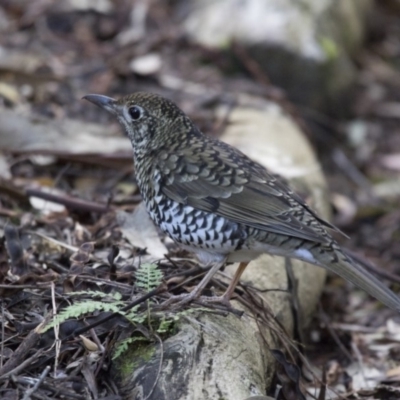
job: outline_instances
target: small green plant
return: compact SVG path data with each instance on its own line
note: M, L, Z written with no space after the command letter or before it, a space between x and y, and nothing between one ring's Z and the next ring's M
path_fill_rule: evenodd
M147 292L149 292L154 289L158 287L162 282L163 276L162 272L158 269L157 265L153 264L145 263L147 264L141 264L135 274L136 280L136 286L143 289ZM151 330L153 331L151 320L150 304L150 300L146 301L147 308L147 312L148 324Z
M118 342L117 343L113 352L112 359L113 360L115 360L128 350L130 344L131 344L138 341L143 341L148 340L146 337L142 336L143 337L135 336L134 337L130 337L125 339Z
M174 328L175 324L182 318L200 310L210 311L206 309L189 309L176 313L156 312L152 312L150 308L150 300L146 301L147 306L145 311L139 311L139 304L128 311L121 311L127 302L121 300L122 296L119 292L109 293L105 293L98 291L80 291L69 293L69 295L74 297L79 296L87 298L81 299L66 307L44 328L43 332L73 318L78 318L96 311L103 311L117 313L123 316L133 324L144 324L146 320L149 328L151 332L162 335L171 332ZM141 265L136 272L136 286L148 292L156 288L162 283L163 275L156 265L147 263ZM112 358L115 360L128 349L129 345L137 341L150 341L149 337L139 336L134 336L117 342Z
M146 316L142 313L138 313L139 306L132 308L127 312L121 311L126 302L121 301L122 295L117 292L107 294L99 291L81 291L69 293L72 296L84 296L90 298L79 301L64 308L60 313L56 315L50 323L44 328L43 332L73 318L79 318L86 314L96 311L102 311L118 313L126 317L132 323L144 323ZM164 278L162 273L155 264L142 264L136 273L136 285L140 288L148 292L159 286ZM149 304L147 301L147 313L150 322L150 315ZM101 300L94 300L96 298Z
M157 329L155 330L159 334L163 334L171 332L173 329L175 324L179 322L183 318L188 317L194 313L203 312L211 312L211 310L203 307L194 308L183 310L177 313L163 313L159 321L160 321Z
M197 308L195 309L189 309L181 311L175 314L171 313L155 313L152 315L153 321L158 321L158 326L154 331L159 335L167 334L173 331L175 326L182 318L187 317L192 314L201 311L210 312L210 310L206 308ZM146 337L142 336L134 336L120 341L116 343L112 358L114 361L118 358L125 352L129 349L129 345L138 341L150 341L150 339Z
M106 294L102 292L94 291L82 291L78 292L73 292L69 295L76 296L89 296L92 298L79 301L66 307L58 314L54 318L48 325L44 327L43 332L73 318L78 318L84 315L98 310L108 312L112 312L124 314L121 310L124 304L121 300L121 294L119 293ZM102 301L94 300L92 299L97 297L102 299Z
M136 286L148 292L156 288L161 284L163 277L163 273L158 269L157 265L147 263L140 266L135 274L136 280Z
M179 318L177 319L176 320L177 315L173 316L175 317L170 318L166 316L165 316L162 318L156 331L159 334L164 334L171 331L172 328L174 323L177 322Z

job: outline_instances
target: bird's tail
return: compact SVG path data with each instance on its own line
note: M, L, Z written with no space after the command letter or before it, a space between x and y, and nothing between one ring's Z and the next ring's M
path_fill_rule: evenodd
M319 265L333 272L362 289L381 302L390 308L400 313L400 298L379 280L355 261L343 253L341 249L336 244L332 244L331 251L321 253L317 251L312 251L313 256L317 260Z

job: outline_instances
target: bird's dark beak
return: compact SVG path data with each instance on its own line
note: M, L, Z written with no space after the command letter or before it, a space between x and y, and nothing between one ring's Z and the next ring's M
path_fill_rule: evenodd
M84 96L82 99L85 99L115 115L117 115L120 107L118 105L116 100L112 98L103 95L95 94L89 94Z

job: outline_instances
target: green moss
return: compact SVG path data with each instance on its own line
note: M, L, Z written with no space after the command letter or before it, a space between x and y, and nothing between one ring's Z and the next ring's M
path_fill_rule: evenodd
M122 377L126 376L131 375L134 370L141 364L146 363L152 358L155 353L156 349L154 343L150 343L146 341L136 341L128 345L128 350L117 359L116 364L119 371Z
M319 40L321 46L328 60L331 61L337 59L338 55L339 55L339 50L337 44L331 39L325 36L322 36Z

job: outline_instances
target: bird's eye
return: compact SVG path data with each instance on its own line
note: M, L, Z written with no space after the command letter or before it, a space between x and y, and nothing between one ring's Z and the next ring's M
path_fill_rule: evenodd
M130 116L134 121L139 120L142 116L142 109L136 106L133 106L128 109L128 111Z

